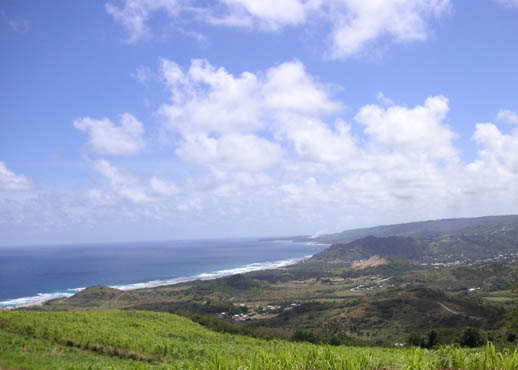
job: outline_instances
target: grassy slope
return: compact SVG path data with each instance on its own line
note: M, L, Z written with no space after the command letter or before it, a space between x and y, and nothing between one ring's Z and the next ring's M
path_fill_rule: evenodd
M405 369L461 368L518 369L518 353L497 354L492 347L480 351L462 350L446 347L436 352L416 349L404 349L333 347L278 341L266 341L245 337L214 333L188 320L174 315L148 312L121 311L61 312L56 313L0 311L0 366L11 368L36 369L240 369Z

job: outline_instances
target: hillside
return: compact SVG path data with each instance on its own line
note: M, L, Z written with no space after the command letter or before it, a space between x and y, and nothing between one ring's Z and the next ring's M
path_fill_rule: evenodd
M112 369L229 369L251 370L268 369L272 370L293 369L345 369L349 370L459 368L467 369L496 368L504 370L516 369L518 365L518 352L498 354L490 345L486 350L468 351L452 347L445 347L435 351L416 349L360 348L340 346L335 347L280 341L267 341L232 335L215 333L186 319L174 315L157 313L132 311L110 311L41 313L29 312L0 311L0 367L10 369L87 369L91 370Z
M356 260L368 259L373 256L377 255L385 257L390 257L404 259L414 259L422 256L424 252L413 238L405 237L398 237L394 236L381 238L372 236L369 236L364 238L356 240L346 244L342 243L337 243L312 257L313 260L328 261L334 261L344 263L349 263Z
M469 234L476 234L482 231L494 231L502 228L512 230L518 229L518 215L511 215L507 216L489 216L474 218L462 218L433 220L390 225L384 225L373 227L348 230L339 233L322 235L317 238L309 239L305 239L328 244L337 243L346 243L369 236L383 237L394 236L417 236L421 237L437 235L464 233ZM297 239L302 240L302 238Z
M428 261L439 262L453 262L461 260L469 260L473 262L477 260L493 258L500 255L518 254L518 216L495 216L488 217L465 219L453 219L374 227L375 228L352 230L337 234L323 236L317 240L323 242L333 242L332 246L314 257L321 260L349 262L355 260L368 258L374 255L378 255L410 260L424 259Z
M125 291L99 286L91 287L67 299L58 299L30 309L44 311L119 309L145 310L175 313L198 320L218 330L260 337L290 339L298 330L308 330L322 343L336 342L365 345L382 344L387 345L395 341L404 341L415 331L423 333L430 329L445 330L454 328L460 332L468 327L477 327L488 331L497 340L505 343L507 334L506 319L514 306L512 289L517 284L518 268L518 227L514 224L515 216L475 219L424 223L434 225L436 233L420 233L426 227L412 227L420 232L410 236L369 236L346 243L336 243L309 259L297 264L278 269L258 271L211 280L194 281L173 285ZM456 342L455 333L445 333L444 343ZM438 232L455 230L453 234ZM400 225L402 230L410 226Z

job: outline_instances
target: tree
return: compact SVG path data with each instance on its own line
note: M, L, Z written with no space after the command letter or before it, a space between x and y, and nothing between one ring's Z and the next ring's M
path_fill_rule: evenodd
M485 336L479 328L471 327L467 327L464 331L461 336L460 341L460 345L473 348L483 345L486 341Z
M438 335L436 331L434 330L432 330L428 333L426 347L428 348L432 348L438 344Z
M314 333L310 331L300 330L298 330L293 334L292 339L293 341L302 342L318 343L318 340Z
M414 332L415 333L411 333L407 339L407 341L408 345L418 347L424 347L425 343L425 339L424 338L421 334Z

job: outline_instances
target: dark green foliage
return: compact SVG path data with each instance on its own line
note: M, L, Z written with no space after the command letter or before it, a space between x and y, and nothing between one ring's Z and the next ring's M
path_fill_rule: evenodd
M421 334L414 332L409 335L407 339L407 344L410 346L420 347L424 347L426 342L424 336Z
M481 329L474 327L467 327L463 332L461 336L459 341L462 346L473 348L481 346L487 342L487 336L483 333Z
M439 334L434 330L430 330L427 335L423 335L417 332L411 333L407 339L407 344L411 346L431 349L436 347L439 343Z
M242 323L228 321L214 316L207 316L196 315L192 316L186 316L190 319L216 332L250 336L254 338L271 339L288 339L289 337L288 333L281 329L264 328L262 327L257 328L252 326L248 326Z
M226 284L230 287L237 289L250 289L258 286L258 285L254 280L247 276L242 274L237 274L229 277L223 278L221 281Z
M303 330L297 330L293 335L291 339L294 341L298 342L302 342L317 343L318 339L316 335L311 331Z
M422 252L414 239L405 237L391 237L381 238L369 236L362 239L356 240L346 244L335 244L322 252L315 255L312 259L319 261L333 261L340 260L350 262L354 260L366 259L372 256L377 255L406 259L413 259L421 256Z

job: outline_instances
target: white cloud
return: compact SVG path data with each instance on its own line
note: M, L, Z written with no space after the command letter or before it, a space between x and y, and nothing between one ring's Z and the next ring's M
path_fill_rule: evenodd
M461 175L465 177L463 191L470 202L475 203L482 199L486 200L490 209L504 209L505 211L498 210L499 213L517 213L516 205L518 204L518 129L510 134L503 134L493 123L478 123L473 138L480 146L477 159L466 166L466 171Z
M429 35L429 21L449 13L451 6L450 0L331 0L327 1L317 0L285 0L281 1L269 0L222 0L207 3L193 0L124 0L124 6L118 7L111 3L106 4L107 11L129 31L129 41L133 42L150 36L151 32L146 24L153 13L162 11L174 22L201 22L217 25L257 29L261 31L276 31L288 26L303 26L310 27L316 23L325 27L318 27L328 29L329 34L323 38L328 38L329 48L327 54L334 59L344 59L366 52L369 47L388 42L398 43L420 41L427 39Z
M389 106L394 105L394 104L393 100L385 96L383 92L381 91L379 91L377 95L377 99L382 105Z
M184 134L237 133L252 132L264 129L275 120L276 116L289 112L312 116L340 111L344 105L331 99L326 88L307 73L302 63L297 61L283 63L267 70L265 74L256 74L249 72L244 72L237 76L232 75L222 68L216 68L205 60L194 59L186 74L174 61L162 60L162 76L171 93L171 103L162 106L160 112L165 119L167 128Z
M257 78L253 73L244 72L240 76L235 77L222 68L216 68L206 61L202 60L193 60L189 69L185 74L174 62L162 60L162 75L172 92L172 104L162 106L161 113L167 120L167 126L182 133L213 133L246 132L257 129L262 128L263 124L259 119L259 111L257 91Z
M155 199L148 194L148 189L140 184L140 180L135 176L130 173L122 171L106 160L102 159L95 162L94 169L108 180L111 188L115 193L123 199L125 199L137 204L151 202ZM101 193L94 193L92 198L100 198Z
M139 152L147 145L143 138L144 130L142 123L129 113L125 113L121 115L119 125L114 124L113 122L106 118L100 120L87 117L79 118L74 121L74 127L78 130L89 133L89 146L91 151L96 154L111 155L131 155Z
M171 61L163 60L160 76L171 97L160 109L165 130L175 145L168 149L172 160L152 162L142 173L125 171L114 160L98 159L92 167L101 180L91 188L75 190L73 195L44 195L29 199L27 193L21 193L21 199L0 199L0 223L13 222L37 224L38 219L44 219L49 228L73 222L91 225L110 224L119 219L125 225L153 224L187 237L180 225L207 230L244 230L243 233L310 232L316 229L353 227L383 222L409 221L416 218L433 218L518 212L518 128L505 133L492 123L477 124L472 140L480 149L476 158L468 163L462 160L455 140L457 135L449 125L449 100L441 95L424 98L422 103L410 106L387 102L382 94L378 103L365 105L356 112L344 111L345 104L335 99L330 88L309 73L301 62L293 61L277 65L265 70L235 74L197 59L185 70ZM94 138L129 135L123 123L116 125L107 120L93 120L88 118L74 123L90 135L91 150L107 154L108 140ZM0 188L24 188L28 182L23 176L15 175L0 162ZM339 117L345 112L354 118ZM96 148L94 142L104 143Z
M470 165L470 170L480 170L481 167L487 167L493 170L500 168L505 170L515 175L518 175L518 129L515 129L512 134L503 134L493 123L478 123L473 138L482 148L479 153L480 159Z
M252 27L257 27L262 30L277 30L287 25L296 25L302 23L306 20L307 12L307 6L309 2L297 0L285 0L281 2L273 0L222 0L221 2L227 6L226 12L221 18L213 15L209 16L208 21L214 24L219 24L231 26Z
M113 205L117 202L111 196L102 190L100 189L92 189L87 192L87 196L91 203L95 206L106 206Z
M183 160L227 170L261 171L277 164L283 155L280 142L272 142L272 138L277 141L287 140L292 142L298 155L305 160L312 161L337 162L347 157L353 149L348 126L341 123L333 131L318 118L343 110L343 104L332 99L327 87L307 73L302 63L298 61L286 62L260 73L243 72L236 77L222 68L217 68L203 60L193 60L188 71L184 73L178 65L168 60L162 60L162 79L171 92L171 103L163 105L160 109L166 131L182 137L177 152ZM265 132L271 132L271 138L264 137Z
M318 163L344 165L351 164L356 160L357 150L353 137L350 134L350 126L344 122L338 122L335 130L331 129L327 124L315 118L293 115L284 115L282 118L280 127L278 133L290 141L291 141L299 158L303 161L314 162Z
M510 110L505 110L501 109L497 114L496 119L497 122L501 122L513 124L518 124L518 113L514 112Z
M299 61L283 63L267 70L266 77L262 83L260 95L264 100L264 105L266 109L278 111L294 111L298 113L309 114L315 114L330 113L338 111L343 108L343 104L335 101L331 100L325 86L319 83L312 76L307 73L303 64Z
M202 135L187 136L184 141L177 150L177 154L183 159L187 161L216 167L224 170L237 171L241 170L250 171L261 171L270 167L278 163L282 156L282 149L280 145L250 134L226 134L217 139Z
M0 161L0 190L31 190L32 186L29 181L26 177L22 175L18 175L11 171L7 168L4 162Z
M395 151L403 153L423 153L432 158L443 159L452 159L458 154L452 142L456 135L444 122L449 109L448 101L444 96L428 97L424 105L411 108L396 106L385 108L374 105L367 105L361 109L355 118L358 122L365 126L365 131L375 142L387 146Z
M403 204L424 204L438 197L446 201L459 196L463 188L458 174L464 171L454 144L455 134L448 125L449 101L443 96L428 97L423 104L412 107L396 105L382 95L378 96L383 105L367 105L358 110L353 123L333 118L343 111L344 104L333 99L329 89L306 71L303 64L297 61L280 64L263 72L234 75L205 61L193 61L189 70L185 72L173 62L162 60L162 79L171 92L171 103L165 104L160 111L165 120L165 128L178 138L176 154L181 160L205 166L210 169L211 179L202 189L219 200L197 197L202 202L219 202L230 197L246 202L250 195L248 187L253 186L255 196L269 204L280 202L286 206L302 211L320 204L332 204L339 209L360 205L375 207L382 204L388 208ZM252 106L246 119L210 120L210 117L225 117L241 116L233 114L235 109L244 106ZM266 170L274 174L264 184L249 177ZM363 135L354 134L353 126L363 129ZM212 112L199 115L204 110ZM228 91L221 86L230 86ZM334 123L328 121L332 116ZM243 181L238 180L237 173Z
M170 94L170 100L159 109L164 129L173 142L179 170L174 176L174 182L155 175L143 180L132 174L121 170L106 160L96 161L95 168L107 181L107 186L89 191L89 201L101 208L122 207L130 216L139 219L154 218L163 220L175 217L214 217L219 220L238 218L240 223L247 215L269 219L274 217L293 222L307 221L309 225L327 226L330 219L341 220L352 211L364 222L372 222L372 211L381 209L389 213L397 209L399 215L419 215L418 208L430 209L430 217L449 216L448 210L463 203L472 204L471 210L491 198L510 199L518 186L517 141L516 133L504 134L492 124L479 124L472 139L481 147L477 160L464 164L455 145L456 134L448 125L449 101L445 96L430 96L421 104L410 106L398 105L380 93L378 97L379 103L362 106L350 122L336 117L344 112L345 103L333 99L332 89L310 74L301 62L293 61L277 65L263 71L233 74L204 60L193 60L186 70L171 61L162 59L160 77ZM177 177L181 172L185 173L185 178Z
M172 182L156 177L152 177L150 181L150 186L153 191L159 195L164 196L171 196L179 194L181 191L180 187L176 184Z
M373 0L369 1L355 0L335 0L328 4L332 27L331 42L331 57L335 59L344 59L365 52L366 47L373 42L383 38L388 38L397 43L426 40L429 34L428 23L429 18L441 16L449 11L451 5L449 0Z
M147 26L147 22L153 13L159 11L164 11L170 18L175 18L188 3L187 1L177 0L124 0L124 6L120 8L110 2L106 4L106 11L127 30L129 34L128 42L134 42L140 39L151 37L151 32Z

